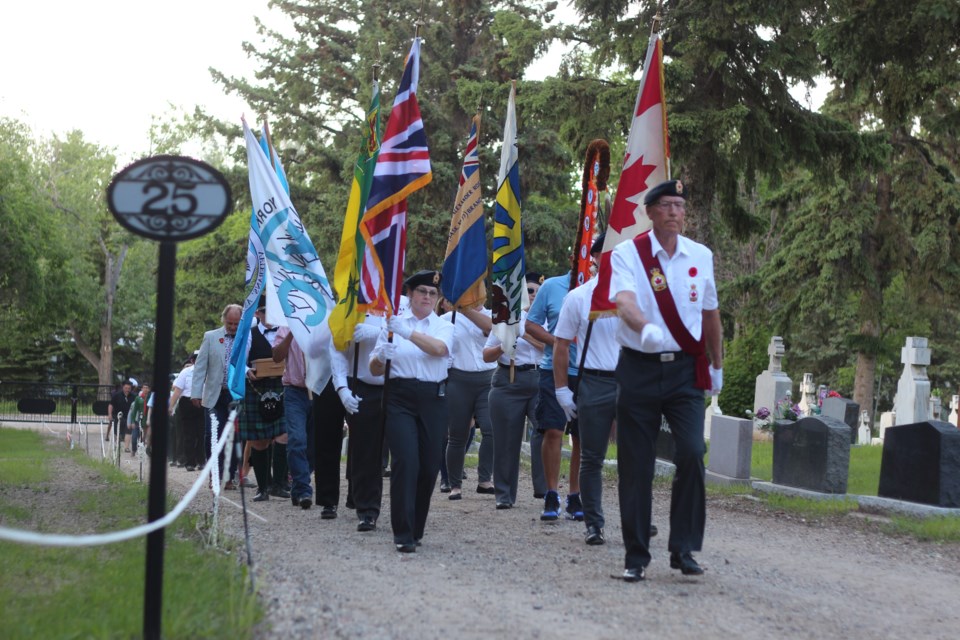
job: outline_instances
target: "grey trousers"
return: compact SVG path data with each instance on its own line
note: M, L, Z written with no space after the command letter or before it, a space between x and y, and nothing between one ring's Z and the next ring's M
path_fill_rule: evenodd
M494 436L491 425L488 397L493 371L468 372L457 369L449 369L446 390L449 412L447 449L445 454L449 481L452 488L461 488L466 443L469 436L471 419L476 416L476 425L482 436L479 455L478 474L478 482L487 482L491 480L494 452Z
M602 505L603 465L607 450L612 426L616 416L616 406L617 386L615 378L585 373L580 376L577 400L577 405L579 420L581 455L579 478L585 525L603 528L605 524Z
M538 371L534 369L515 372L514 383L509 382L509 369L499 366L494 374L489 392L490 413L493 426L494 442L493 479L497 503L515 504L517 496L521 446L528 416L533 422L538 392ZM540 474L542 480L542 463Z

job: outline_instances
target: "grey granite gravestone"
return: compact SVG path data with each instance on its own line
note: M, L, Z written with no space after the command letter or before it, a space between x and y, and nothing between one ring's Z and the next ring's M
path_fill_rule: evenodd
M753 435L753 424L752 420L720 415L713 417L708 468L710 472L731 478L747 480L750 478Z
M878 496L950 508L960 508L960 430L947 422L929 420L918 423L890 427L886 429L882 456Z
M793 423L779 421L774 428L773 483L825 493L846 493L849 466L850 444L850 428L844 423L834 418L822 416L814 416L801 419Z
M842 421L850 427L850 438L851 444L856 444L857 430L859 425L860 413L860 408L859 404L849 399L833 397L824 399L821 411L821 415Z

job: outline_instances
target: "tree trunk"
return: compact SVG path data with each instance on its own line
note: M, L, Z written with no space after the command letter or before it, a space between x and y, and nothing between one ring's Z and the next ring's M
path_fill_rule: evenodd
M857 355L856 369L853 393L853 400L860 405L860 411L867 411L871 418L871 426L874 415L874 394L876 367L876 354L862 349ZM865 337L870 336L879 340L879 333L875 324L869 320L862 323L860 330L861 335Z

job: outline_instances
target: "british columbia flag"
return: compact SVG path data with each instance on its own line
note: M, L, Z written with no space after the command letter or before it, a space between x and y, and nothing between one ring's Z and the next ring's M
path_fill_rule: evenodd
M382 142L365 211L359 227L368 247L360 276L359 304L362 309L392 313L399 307L405 261L407 197L430 182L432 175L427 141L416 96L419 77L420 38L415 38L406 62L403 75L391 110Z

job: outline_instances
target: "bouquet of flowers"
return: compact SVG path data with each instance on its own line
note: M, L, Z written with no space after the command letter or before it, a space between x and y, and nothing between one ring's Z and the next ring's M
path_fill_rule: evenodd
M762 431L769 431L772 427L773 422L771 413L769 409L765 407L760 407L755 414L751 410L746 412L748 417L753 419L757 428Z

